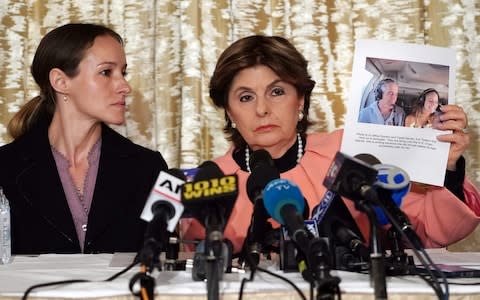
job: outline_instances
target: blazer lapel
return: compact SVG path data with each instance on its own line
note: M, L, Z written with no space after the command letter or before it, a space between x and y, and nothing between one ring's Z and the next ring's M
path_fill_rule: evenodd
M97 176L95 190L93 196L89 217L88 227L86 239L87 242L94 242L100 235L114 226L119 218L118 216L119 208L123 207L123 202L128 201L124 193L123 187L129 184L125 175L124 161L129 157L128 148L116 138L114 133L112 133L113 129L109 128L104 124L102 127L102 142L99 166Z
M48 137L46 131L41 135L37 134L29 143L23 156L26 163L22 172L17 178L19 189L22 193L25 200L32 207L32 211L37 213L52 226L52 228L60 233L73 244L79 247L79 243L74 226L71 215L52 153L48 141Z

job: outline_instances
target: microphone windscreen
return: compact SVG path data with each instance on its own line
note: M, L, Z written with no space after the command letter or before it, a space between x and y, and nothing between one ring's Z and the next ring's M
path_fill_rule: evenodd
M181 202L181 190L184 183L185 182L183 172L177 169L168 169L168 170L160 172L154 185L146 201L144 208L140 217L145 221L150 222L154 216L160 214L168 219L168 231L173 232L184 210L184 206Z
M165 171L167 172L167 173L180 179L184 181L186 181L186 177L183 171L177 168L171 168Z
M400 168L392 165L384 164L378 164L373 166L378 172L376 185L386 189L393 190L397 191L404 190L404 196L408 192L409 188L410 178L407 172Z
M154 216L164 211L168 220L172 219L175 215L175 208L172 204L172 203L165 201L158 201L153 203L151 209L152 213Z
M263 149L258 149L260 150L255 150L251 155L249 161L249 165L251 169L252 170L259 166L261 163L261 165L274 167L274 163L272 158L270 154L267 150Z
M379 196L391 198L390 199L394 202L397 207L400 207L404 196L410 191L410 179L408 174L402 169L393 165L383 164L373 155L364 153L355 155L355 158L359 159L373 166L373 168L377 170L377 179L374 185L377 189ZM376 212L378 224L383 225L390 223L383 210L379 207L375 206L374 208Z
M214 162L212 161L205 161L199 166L197 174L195 176L193 181L207 180L213 178L217 178L221 177L225 175L218 165Z
M218 165L212 161L206 161L200 165L197 173L191 182L186 182L182 187L182 195L181 200L191 215L201 222L207 228L215 228L223 230L226 223L232 211L236 199L238 195L238 180L235 174L229 175L225 175Z
M382 164L378 164L373 167L378 170L377 181L374 183L381 201L383 200L383 204L387 206L392 204L384 201L390 201L391 200L395 206L400 207L404 197L410 190L411 185L409 175L402 169L392 165ZM388 219L381 208L375 207L377 216L377 220L380 225L384 225L389 223Z
M298 186L292 182L286 179L276 179L267 184L264 190L263 195L264 204L265 208L272 218L280 224L285 225L285 220L283 219L281 211L283 207L290 205L294 206L299 213L302 214L305 208L305 203L304 198Z
M250 164L251 172L247 180L246 187L247 193L250 201L254 202L257 194L261 192L269 182L275 179L280 178L279 172L274 165L273 160L270 154L264 149L260 149L253 152L250 160Z
M377 164L381 164L380 160L379 160L374 156L370 154L366 153L361 153L354 156L354 157L372 166Z

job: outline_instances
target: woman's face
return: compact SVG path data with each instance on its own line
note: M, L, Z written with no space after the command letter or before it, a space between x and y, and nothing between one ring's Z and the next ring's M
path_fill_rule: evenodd
M425 96L424 109L425 111L429 113L433 113L437 107L439 102L439 100L437 94L434 92L430 92Z
M84 56L79 65L79 72L74 78L69 78L68 101L67 106L71 106L68 112L73 115L70 117L87 120L100 121L110 124L121 124L125 122L126 98L131 89L125 78L126 70L126 59L124 50L121 44L111 36L98 36L94 41L93 45L86 51Z
M236 123L237 129L252 150L264 149L270 152L273 158L281 157L296 141L296 127L299 120L299 112L303 110L304 98L298 96L295 86L283 80L266 65L257 65L252 67L246 68L237 73L232 82L228 95L227 113L232 122Z

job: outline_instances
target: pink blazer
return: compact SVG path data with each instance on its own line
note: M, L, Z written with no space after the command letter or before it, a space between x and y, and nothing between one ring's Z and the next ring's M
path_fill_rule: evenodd
M427 188L414 185L409 193L403 200L401 207L404 212L409 218L416 232L428 248L443 247L462 239L472 232L480 221L480 191L466 178L464 184L465 204L447 189L443 187L428 186ZM340 148L343 130L338 130L331 133L316 133L308 135L304 156L296 167L286 172L281 174L281 178L289 179L299 186L311 209L316 206L327 190L323 185L323 180L336 153ZM214 160L225 174L237 174L239 182L239 195L225 230L224 236L233 242L235 254L240 251L250 223L253 208L246 191L246 183L249 173L242 171L232 158L233 147L226 154ZM182 220L181 227L183 238L190 239L204 239L204 228L195 219ZM353 201L343 199L366 240L369 241L369 222L365 214L355 209Z

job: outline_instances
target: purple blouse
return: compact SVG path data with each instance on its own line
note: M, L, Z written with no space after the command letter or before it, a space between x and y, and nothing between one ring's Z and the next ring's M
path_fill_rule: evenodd
M88 155L88 170L85 178L82 192L82 187L77 187L69 171L70 161L60 152L52 146L51 147L66 198L69 206L76 230L82 252L83 252L88 220L88 216L91 205L97 174L99 162L101 145L101 139L99 139L92 147Z

